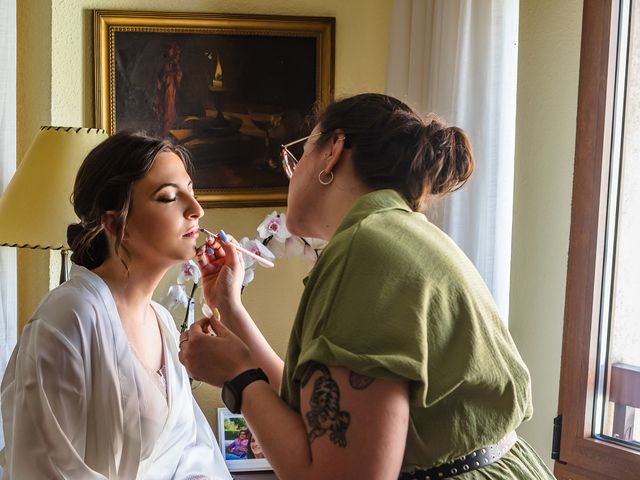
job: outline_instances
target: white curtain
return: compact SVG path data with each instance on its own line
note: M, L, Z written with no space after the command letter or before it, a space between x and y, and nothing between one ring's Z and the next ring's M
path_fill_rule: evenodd
M0 194L3 192L15 170L16 160L16 0L3 0L2 16L0 15L0 79ZM0 378L2 377L8 360L16 343L17 329L16 248L8 247L0 247ZM0 449L4 444L1 417L0 419Z
M393 7L387 82L387 93L403 100L422 113L435 112L449 122L466 130L472 140L477 168L467 185L437 204L428 214L429 218L451 236L473 262L490 288L505 321L508 317L515 135L518 21L518 0L395 0Z

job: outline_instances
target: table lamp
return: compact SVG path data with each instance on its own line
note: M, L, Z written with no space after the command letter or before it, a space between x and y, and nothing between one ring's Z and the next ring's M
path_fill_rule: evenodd
M101 129L78 127L61 127L43 126L33 141L0 199L0 245L24 248L60 250L62 255L60 284L68 279L68 267L67 256L69 248L66 238L67 225L78 222L71 203L71 196L77 171L87 154L97 145L108 137L106 131Z

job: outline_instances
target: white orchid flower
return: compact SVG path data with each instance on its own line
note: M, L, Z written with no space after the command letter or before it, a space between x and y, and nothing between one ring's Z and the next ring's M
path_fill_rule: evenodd
M188 301L188 297L186 293L185 289L183 285L172 285L169 289L167 294L165 298L162 303L170 310L174 309L179 304L186 308Z
M278 214L275 210L270 214L265 219L257 228L260 239L265 239L271 237L277 241L284 242L287 238L291 237L291 233L286 229L286 218L285 214Z
M263 245L259 239L251 240L245 237L240 242L241 246L255 254L259 256L268 260L272 261L276 258L269 248ZM243 259L245 262L245 266L251 266L256 263L254 259L243 253Z
M194 283L198 283L200 279L201 275L200 271L196 263L192 260L188 260L181 265L181 270L178 276L177 280L178 284L183 284L189 281L193 281Z
M255 253L266 259L271 261L275 260L275 256L269 248L263 244L260 240L256 239L254 241L256 248L256 250L254 250L254 254Z
M249 251L266 259L271 260L275 260L275 255L266 247L262 243L259 239L250 240L249 238L243 237L239 242L241 246ZM256 267L259 263L254 258L242 253L242 255L245 265L245 276L243 282L243 286L245 287L254 280Z

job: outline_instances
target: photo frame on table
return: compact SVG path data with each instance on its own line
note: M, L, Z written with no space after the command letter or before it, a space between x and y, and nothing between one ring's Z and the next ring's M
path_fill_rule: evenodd
M264 456L258 443L248 427L245 418L240 414L234 414L225 408L218 408L218 442L223 456L229 471L234 472L257 471L272 471L272 467Z
M194 188L200 202L206 206L244 207L286 204L288 182L279 161L280 145L307 135L311 127L304 122L316 103L326 104L333 98L334 78L335 17L282 16L94 10L95 124L112 134L121 130L143 130L150 134L167 138L190 150L194 164Z

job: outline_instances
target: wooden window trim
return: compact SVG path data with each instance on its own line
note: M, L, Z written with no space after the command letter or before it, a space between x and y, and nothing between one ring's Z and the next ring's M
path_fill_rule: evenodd
M593 479L628 480L631 472L640 472L640 453L627 448L591 438L598 340L600 285L604 247L604 223L606 212L605 192L608 175L608 154L610 147L606 131L610 132L613 92L612 60L610 56L613 37L611 28L612 10L616 8L617 0L584 0L583 15L574 172L568 264L558 413L562 415L562 432L560 448L560 461L556 461L554 472L559 480L589 480Z

